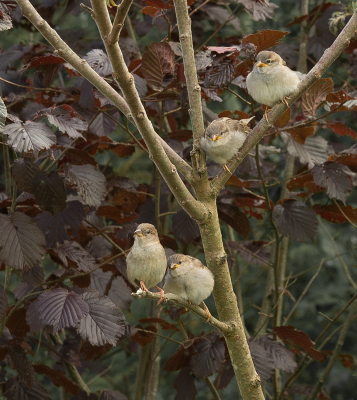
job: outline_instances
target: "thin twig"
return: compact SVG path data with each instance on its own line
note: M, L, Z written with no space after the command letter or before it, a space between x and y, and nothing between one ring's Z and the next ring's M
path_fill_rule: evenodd
M132 4L133 0L122 0L122 4L118 5L117 9L112 28L109 34L107 39L109 44L113 44L117 42L118 42L121 31L126 17Z
M141 328L136 328L137 331L140 331L157 336L170 341L175 343L181 345L182 342L180 342L165 336L158 333Z
M50 170L70 149L73 149L73 144L80 138L75 138L70 144L68 147L63 150L60 154L45 170L46 172Z
M251 103L238 94L227 86L227 88L225 88L235 96L250 106L251 106Z
M336 205L339 209L342 214L351 225L355 228L357 228L357 225L352 222L349 217L345 214L343 210L338 203L335 198L333 200Z
M84 222L88 223L91 226L95 229L96 229L99 234L103 237L110 243L112 244L112 246L121 252L124 253L124 250L118 245L98 227L90 222L86 219Z
M60 89L46 88L42 88L34 87L23 85L17 84L13 82L7 80L3 78L0 78L0 81L2 81L17 87L25 88L28 90L32 90L46 91L50 91L62 93L74 98L76 98L76 96L66 91Z
M283 325L286 325L287 322L290 318L301 301L302 299L306 294L309 288L313 282L319 274L321 269L324 262L324 259L322 259L319 267L317 271L310 280L303 291L299 298L296 302L286 318L284 318L284 322Z

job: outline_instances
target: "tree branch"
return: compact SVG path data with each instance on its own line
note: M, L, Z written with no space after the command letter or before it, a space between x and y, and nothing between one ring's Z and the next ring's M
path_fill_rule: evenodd
M71 49L38 13L28 0L18 0L17 2L21 9L23 14L36 28L53 47L55 49L55 53L59 55L75 68L78 72L90 82L104 95L131 121L133 121L132 115L126 101L101 77L88 65L86 61L82 59L75 53ZM165 143L163 146L170 155L170 160L183 175L190 181L190 179L184 175L189 171L185 162ZM193 198L187 190L190 197L181 199L183 206L188 204L189 209L189 203ZM174 168L169 161L167 164L167 170L174 175L178 172L171 172ZM197 215L198 219L203 216L204 210L201 205L201 214ZM164 160L167 160L166 155Z
M348 45L351 39L354 35L357 28L357 12L355 11L351 18L334 42L324 53L319 61L299 84L295 92L289 96L288 105L293 104L311 85L317 81ZM272 125L288 108L284 103L278 103L268 115L269 124L264 117L249 134L243 146L236 157L227 163L228 169L233 172L244 159L255 145L261 140ZM229 172L222 169L220 173L211 181L211 186L215 194L219 193L231 175Z
M129 72L127 68L120 48L117 42L110 44L107 39L112 27L108 11L105 3L100 0L92 0L92 4L94 12L94 17L113 67L113 77L118 83L130 108L131 115L150 152L150 157L154 162L181 206L196 220L202 222L208 218L208 214L204 205L195 199L184 184L179 175L176 168L170 161L161 144L160 138L156 133L147 115L136 89L133 76Z
M172 301L182 306L187 308L194 313L206 321L207 320L207 316L204 310L198 306L190 304L190 303L179 296L169 293L165 293L164 300L165 302ZM232 333L232 327L227 324L220 321L213 317L212 316L208 323L226 335ZM160 294L151 292L132 293L133 297L138 299L147 298L153 300L160 300Z
M187 0L174 0L175 9L183 57L184 69L188 93L190 107L189 111L193 130L193 146L192 158L194 171L197 171L200 176L207 178L207 170L204 153L200 149L200 140L204 134L204 128L201 98L201 88L198 82L197 74L194 56L194 51L191 28L191 21L188 13Z
M133 0L122 0L121 4L117 6L117 11L114 20L112 28L108 36L107 40L109 44L113 44L118 42L121 31L126 17L132 4Z

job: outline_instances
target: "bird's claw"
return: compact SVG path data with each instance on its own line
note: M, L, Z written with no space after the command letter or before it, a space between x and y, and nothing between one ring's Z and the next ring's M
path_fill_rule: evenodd
M225 163L223 166L223 169L230 173L231 174L232 174L227 165Z
M204 308L205 314L206 312L207 320L205 321L209 322L212 317L212 316L208 308L204 302L202 302Z
M140 284L141 290L146 292L149 293L149 291L146 287L143 281L140 281Z
M286 96L281 100L287 107L290 107L287 101L287 99L290 99L290 97Z
M158 305L160 305L164 299L165 297L164 298L165 293L164 290L163 290L157 286L154 287L159 290L160 294L160 299L157 304Z
M269 125L270 123L268 119L267 110L267 109L266 107L264 114L264 117L266 120Z

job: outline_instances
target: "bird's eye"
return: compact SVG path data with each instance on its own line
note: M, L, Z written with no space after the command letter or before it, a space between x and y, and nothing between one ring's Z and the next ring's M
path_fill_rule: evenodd
M267 62L269 64L273 61L270 59L268 59Z
M150 230L147 230L146 233L149 234L150 234Z
M177 263L181 265L182 263L182 261L180 261Z

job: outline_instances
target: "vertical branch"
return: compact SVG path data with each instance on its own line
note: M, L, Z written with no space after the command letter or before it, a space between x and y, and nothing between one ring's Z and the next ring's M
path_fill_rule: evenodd
M210 221L199 225L207 266L214 273L215 283L213 294L218 314L221 321L228 324L232 327L233 332L229 333L223 331L234 371L242 397L246 400L263 400L264 396L262 391L260 379L255 370L247 341L243 324L239 313L236 296L233 290L231 279L227 262L227 256L224 250L215 197L206 195L204 201L209 210L211 217Z
M133 400L142 400L143 395L146 384L148 373L148 367L150 359L150 348L148 345L143 348L141 348L136 377L135 385L135 389L134 396Z
M244 326L244 316L243 314L244 310L242 294L240 279L240 274L239 265L237 259L237 251L232 249L234 266L235 276L235 285L234 283L238 304L238 306L242 321L242 322ZM228 232L230 241L235 241L234 231L232 227L231 226L227 224Z
M289 243L289 237L283 237L281 241L281 251L279 263L278 276L278 284L280 288L284 286L286 271L287 260ZM291 178L293 176L295 163L295 159L292 155L288 154L286 158L284 180L285 180L282 184L282 186L280 198L281 200L286 198L288 193L287 184L287 178ZM277 326L281 325L284 296L282 296L277 306L277 311L276 322Z
M146 400L155 400L157 395L157 390L159 381L161 356L160 355L160 343L159 336L154 336L153 342L149 345L150 351L149 361L150 369L148 376L147 391L146 396ZM155 303L152 302L150 305L150 317L159 318L162 308L162 306L157 307ZM157 331L159 328L159 324L155 324Z
M188 93L190 108L189 112L191 119L193 131L193 143L194 145L192 158L194 170L197 171L200 176L204 174L207 180L207 172L204 153L200 149L200 140L204 133L203 115L201 101L201 88L198 82L197 74L194 56L194 51L191 28L191 21L188 13L187 0L174 0L175 9L183 57L184 69Z
M134 0L122 0L121 4L117 6L117 9L113 24L113 26L108 36L108 43L113 44L117 42L118 42L123 25L133 1Z

